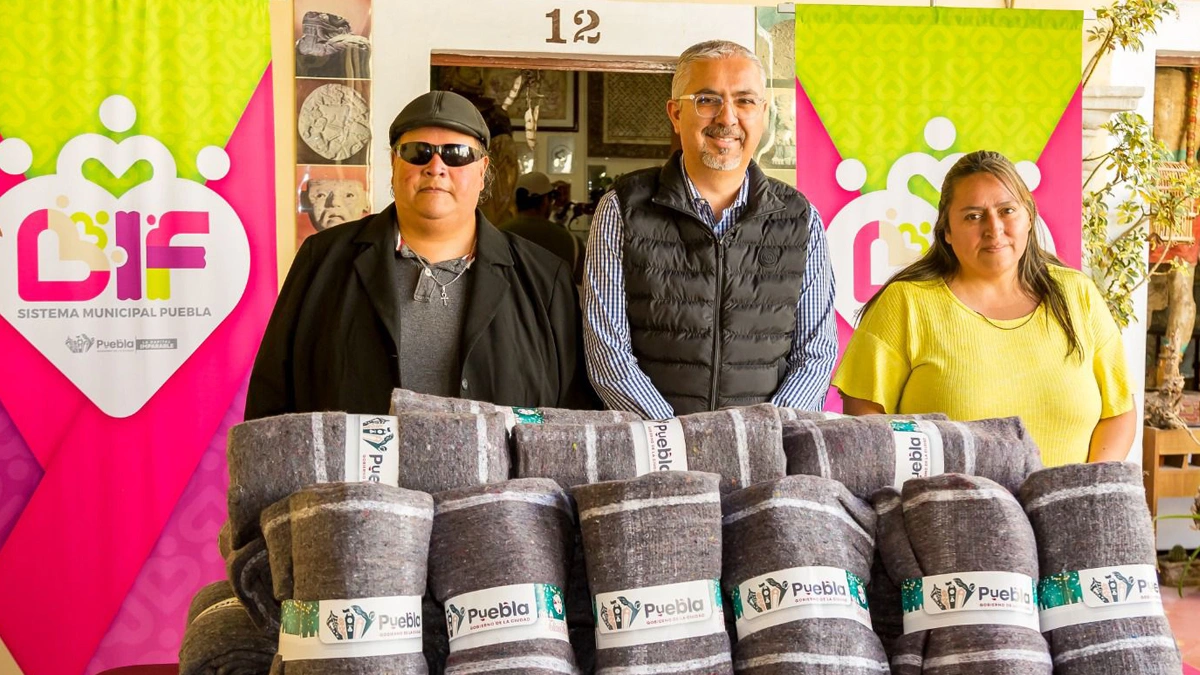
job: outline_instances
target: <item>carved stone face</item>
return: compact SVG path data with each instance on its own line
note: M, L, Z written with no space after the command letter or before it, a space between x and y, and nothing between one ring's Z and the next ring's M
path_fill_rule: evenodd
M366 190L359 180L343 179L313 179L308 182L308 197L312 210L311 216L314 227L319 231L324 230L336 225L358 219L367 212Z

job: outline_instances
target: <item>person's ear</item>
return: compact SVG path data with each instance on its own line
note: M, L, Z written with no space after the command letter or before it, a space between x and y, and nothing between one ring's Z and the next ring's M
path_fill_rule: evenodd
M676 134L681 134L680 125L682 110L683 107L677 99L669 99L666 104L666 109L669 119Z

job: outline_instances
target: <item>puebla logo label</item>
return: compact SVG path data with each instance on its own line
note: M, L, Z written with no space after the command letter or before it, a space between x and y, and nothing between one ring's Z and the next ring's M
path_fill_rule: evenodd
M1163 615L1157 572L1153 565L1124 565L1062 572L1041 578L1038 584L1038 602L1043 630L1055 630L1061 627L1111 619L1157 616Z
M202 183L179 177L172 151L154 136L134 135L117 142L101 134L85 133L68 140L58 152L55 173L27 179L0 196L0 314L108 416L129 417L145 404L232 311L244 293L249 278L250 248L244 225L227 201ZM137 113L130 99L116 94L100 104L99 117L106 130L121 134L133 126ZM25 174L33 160L28 144L16 137L0 141L0 169L11 174ZM195 161L203 178L216 181L229 173L230 159L223 149L210 145L199 152ZM146 165L151 171L149 178L135 183Z
M499 643L542 638L567 640L563 591L556 586L547 584L517 584L467 593L449 599L445 604L446 613L445 617L451 651Z
M814 618L847 618L871 627L864 581L852 572L832 567L810 566L780 570L746 580L733 588L732 601L739 637L745 637L764 628L793 621Z
M721 607L721 595L714 582L698 581L602 594L597 595L594 600L594 610L598 621L597 630L603 634L616 633L688 623L707 620Z
M990 624L1023 626L1037 630L1039 626L1037 613L1038 597L1034 579L1018 573L986 571L939 575L905 580L901 585L905 633L956 625Z

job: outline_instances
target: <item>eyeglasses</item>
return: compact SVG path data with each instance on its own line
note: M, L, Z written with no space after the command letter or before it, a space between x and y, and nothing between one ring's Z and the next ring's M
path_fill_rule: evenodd
M423 166L431 162L435 154L441 157L443 162L449 167L462 167L478 161L485 156L485 152L471 145L465 144L449 144L435 145L425 142L409 142L399 144L394 150L395 155L407 163L417 166Z
M693 102L696 113L699 117L709 119L714 118L720 114L727 102L723 97L713 94L690 94L677 97L679 99L689 99ZM764 99L753 96L743 95L734 97L730 103L738 119L751 119L762 113Z

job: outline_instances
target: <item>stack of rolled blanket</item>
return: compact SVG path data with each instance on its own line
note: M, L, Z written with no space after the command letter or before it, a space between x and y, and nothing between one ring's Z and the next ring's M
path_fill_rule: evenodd
M304 487L331 482L366 481L430 492L507 479L511 468L503 416L497 413L481 415L410 412L394 417L327 412L282 415L239 424L230 430L228 446L230 481L228 500L231 554L226 558L229 578L258 625L278 629L279 606L273 599L272 582L260 520L264 509ZM276 524L286 528L286 519Z
M382 673L405 675L425 675L428 671L422 651L421 597L425 588L429 542L433 512L432 498L427 494L375 483L333 483L303 489L288 498L293 577L293 599L284 602L278 656L271 672L276 675L364 675Z
M724 571L721 579L727 596L733 598L738 637L734 650L734 671L750 675L832 675L889 672L886 654L872 629L867 605L866 586L874 551L875 514L870 505L849 493L844 486L832 480L808 476L794 476L759 484L728 495L724 501Z
M729 639L725 629L719 579L721 572L721 516L719 478L716 474L667 471L631 479L581 486L575 491L587 565L588 580L597 614L596 675L670 673L678 675L732 674Z
M905 481L901 494L891 487L880 490L873 500L878 517L878 547L888 574L902 592L905 634L896 641L889 656L895 675L976 673L980 675L1050 675L1052 668L1048 646L1039 631L1035 583L1038 576L1037 550L1033 531L1019 503L1008 490L988 479L955 473Z
M544 479L519 479L507 482L444 492L434 495L435 515L430 549L429 586L436 600L444 605L450 649L444 672L448 675L466 675L474 673L500 673L546 675L575 672L575 662L567 632L564 596L573 526L573 509L565 493L552 481Z
M188 610L187 623L179 654L181 675L265 675L269 670L276 651L277 635L262 631L254 625L241 602L235 596L229 581L220 581L201 588L193 598Z
M910 478L952 472L983 476L999 483L1014 493L1028 475L1041 467L1040 452L1017 417L966 422L949 421L939 414L905 416L872 415L824 421L800 421L784 423L783 438L789 473L820 476L840 481L856 496L867 500L884 486L897 487ZM868 587L873 626L890 654L893 642L902 634L902 617L899 588L890 581L878 559L872 566L871 582Z
M391 414L395 415L413 411L480 414L497 413L504 415L509 429L519 424L597 424L631 422L641 418L636 414L622 411L600 411L545 408L510 407L466 399L448 398L401 389L394 389L391 398Z
M672 420L639 422L623 424L547 425L518 425L513 432L518 477L548 477L567 487L609 480L625 479L660 470L689 470L716 473L721 477L721 490L727 492L759 482L785 476L785 459L781 442L781 425L778 409L769 403L753 406L686 415Z
M1096 464L1077 464L1042 470L1031 475L1020 490L1020 499L1036 533L1042 579L1039 588L1042 628L1050 644L1055 673L1062 675L1103 675L1119 673L1146 675L1177 675L1181 670L1181 659L1169 625L1164 616L1157 580L1156 553L1151 517L1146 503L1140 466L1127 463L1107 462Z
M1029 474L1041 468L1040 452L1018 417L963 422L922 419L909 420L880 415L845 418L820 422L803 420L784 424L783 441L789 475L815 475L840 481L857 497L868 499L882 486L898 487L907 478L950 473L961 473L989 478L1014 493Z

